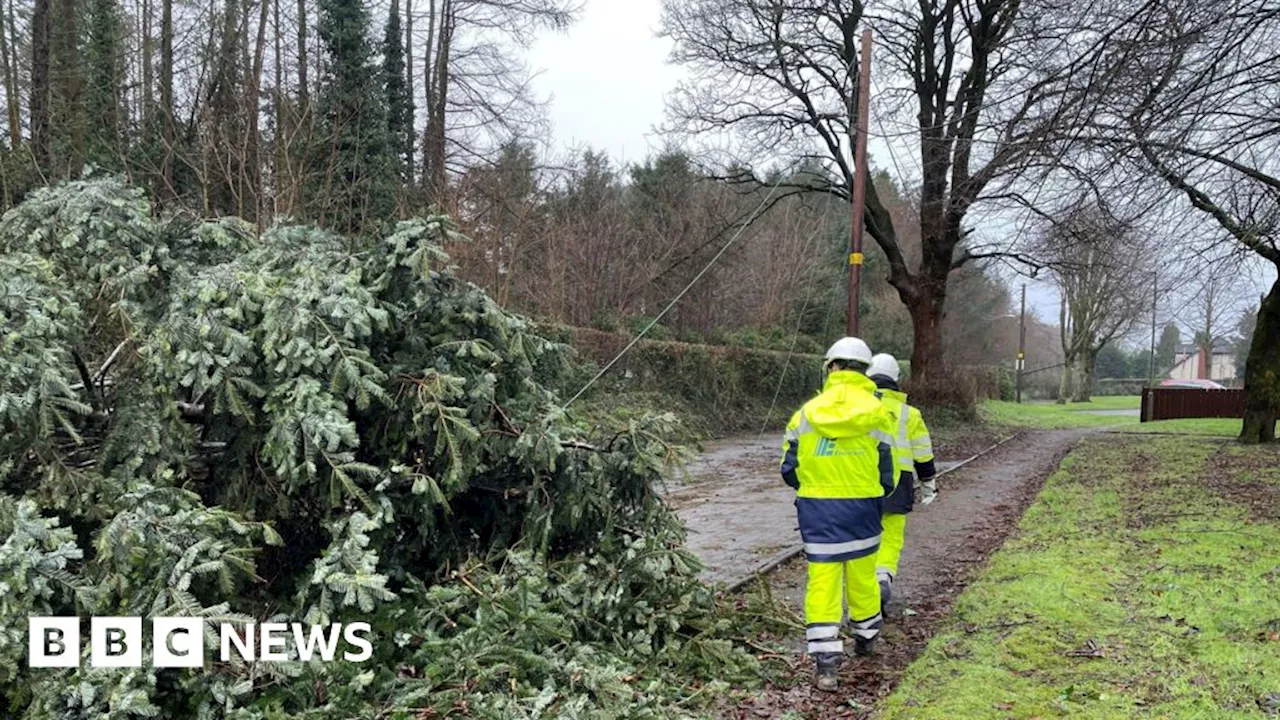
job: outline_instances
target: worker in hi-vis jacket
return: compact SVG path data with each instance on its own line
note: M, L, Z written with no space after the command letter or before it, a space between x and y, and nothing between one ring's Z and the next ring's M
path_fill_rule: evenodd
M792 416L785 432L781 470L785 482L796 490L796 509L807 562L805 614L808 651L815 661L815 682L820 690L834 690L838 685L837 670L845 655L840 631L846 602L857 654L869 654L881 627L881 606L875 568L880 541L883 498L893 491L896 476L892 452L894 426L866 373L873 355L864 341L847 336L837 342L826 352L824 389Z
M906 517L913 509L917 479L921 490L921 504L929 505L936 497L935 465L930 435L919 409L906 403L907 395L899 389L900 366L892 355L878 354L872 358L867 374L877 387L877 394L895 421L894 452L898 475L895 490L885 499L882 522L882 538L876 561L876 568L883 610L889 603L905 538Z

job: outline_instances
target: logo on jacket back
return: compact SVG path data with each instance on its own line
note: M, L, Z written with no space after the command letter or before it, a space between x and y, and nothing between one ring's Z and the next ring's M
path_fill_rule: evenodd
M863 455L867 451L863 448L838 448L836 440L824 437L820 439L814 453L814 457L843 457Z

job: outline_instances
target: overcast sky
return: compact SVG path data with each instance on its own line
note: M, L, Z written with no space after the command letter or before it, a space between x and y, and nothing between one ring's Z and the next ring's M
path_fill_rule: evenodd
M660 24L661 0L586 0L581 17L566 33L546 33L536 41L527 60L538 75L534 83L540 94L548 98L553 151L584 146L605 150L619 163L637 162L662 148L662 138L654 131L663 121L667 96L684 76L680 68L667 64L671 43L655 36ZM1058 295L1048 282L1014 277L1006 273L1017 312L1019 283L1028 282L1028 310L1047 322L1057 323ZM912 172L908 147L896 148L897 158L891 157L885 143L873 138L868 145L873 166ZM978 234L984 242L1003 242L1018 230L1011 224L987 222Z
M671 44L655 36L660 20L660 0L586 0L581 18L565 34L547 33L536 42L529 57L530 66L541 74L534 80L540 92L551 99L549 110L556 149L586 145L608 151L613 158L625 162L640 161L651 152L661 149L661 141L652 130L663 121L665 98L683 75L679 69L666 63Z

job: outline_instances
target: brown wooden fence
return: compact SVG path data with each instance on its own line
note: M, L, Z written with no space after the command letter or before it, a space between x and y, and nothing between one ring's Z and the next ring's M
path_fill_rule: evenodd
M1141 401L1141 422L1186 418L1242 418L1245 405L1245 394L1243 389L1212 389L1158 387L1143 389Z

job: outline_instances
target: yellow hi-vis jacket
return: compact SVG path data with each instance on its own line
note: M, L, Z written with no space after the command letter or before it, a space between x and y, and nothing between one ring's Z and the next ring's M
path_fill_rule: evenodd
M876 392L895 421L894 454L898 477L896 489L885 501L884 513L906 513L912 510L914 502L914 487L916 479L929 480L936 474L931 439L919 409L906 403L906 393L889 388L884 388Z
M781 472L786 483L797 490L796 512L809 561L842 561L873 554L879 546L882 498L894 489L896 470L893 458L894 427L892 418L876 395L873 381L854 371L834 371L828 376L822 392L791 416L784 439Z

